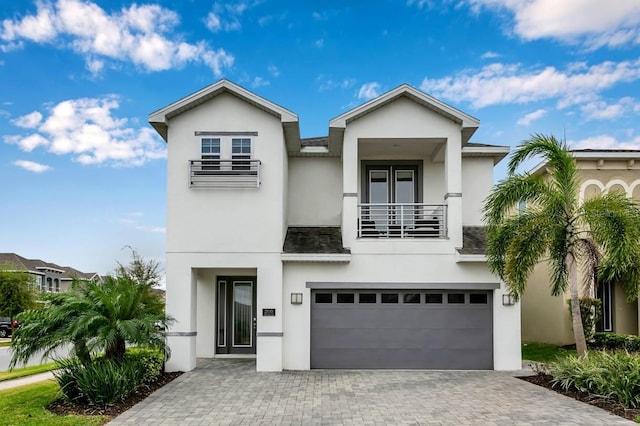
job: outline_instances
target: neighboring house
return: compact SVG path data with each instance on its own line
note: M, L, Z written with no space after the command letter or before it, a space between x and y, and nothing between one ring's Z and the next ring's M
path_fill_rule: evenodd
M486 268L484 233L481 218L481 204L493 186L493 166L509 152L507 147L469 143L479 124L478 120L410 86L400 86L329 121L328 137L300 139L298 115L224 79L150 114L149 122L168 143L167 274L167 312L178 320L167 334L172 353L167 370L193 370L197 357L256 356L257 371L321 368L410 368L519 370L520 366L520 307L503 304L504 284Z
M29 273L33 278L34 287L43 292L63 292L68 290L74 278L86 280L100 280L100 276L96 273L85 273L71 267L65 266L60 266L53 263L47 262L37 259L27 259L14 253L0 253L0 266L4 266L8 265L11 270L22 271Z
M550 292L547 263L543 262L537 266L532 274L521 302L522 308L522 340L530 342L539 342L562 345L573 344L574 340L569 309L567 301L570 297L569 291L557 297L551 296ZM579 171L580 183L579 202L598 194L614 191L619 191L640 201L640 150L572 150ZM620 284L613 285L611 283L599 285L595 296L602 300L602 319L596 327L598 331L611 331L623 334L638 334L638 302L626 302L626 295ZM546 164L542 163L535 167L530 173L546 174ZM581 297L590 296L582 285L579 293Z

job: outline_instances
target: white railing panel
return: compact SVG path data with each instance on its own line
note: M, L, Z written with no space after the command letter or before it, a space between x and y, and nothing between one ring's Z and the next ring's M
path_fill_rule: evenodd
M231 160L190 160L189 187L230 188L258 188L260 185L260 160L235 159Z
M446 213L446 204L398 203L385 204L375 203L364 203L358 205L358 238L447 238Z

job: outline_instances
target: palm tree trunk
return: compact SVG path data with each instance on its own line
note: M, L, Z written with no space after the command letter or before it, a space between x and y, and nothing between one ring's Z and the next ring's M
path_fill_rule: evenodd
M572 318L573 328L576 345L576 349L579 357L582 357L586 355L587 349L586 341L582 322L579 299L577 268L576 260L572 253L568 253L565 260L569 273L570 294Z

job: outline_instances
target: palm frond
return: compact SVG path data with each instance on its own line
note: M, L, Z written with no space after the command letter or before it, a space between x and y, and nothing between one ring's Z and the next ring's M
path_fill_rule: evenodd
M525 201L530 204L542 203L546 198L551 196L549 188L540 176L525 174L523 175L513 175L495 185L492 192L485 201L483 209L484 219L488 224L500 222L504 218L513 214L513 210L517 205L519 201Z
M580 210L580 218L588 228L589 233L602 252L602 260L598 271L599 279L604 281L621 283L626 291L628 299L633 300L637 295L637 290L640 285L640 210L634 201L617 192L610 192L584 202Z

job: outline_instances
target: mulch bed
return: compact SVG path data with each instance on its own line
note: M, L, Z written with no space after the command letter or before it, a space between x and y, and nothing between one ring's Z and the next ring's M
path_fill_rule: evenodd
M183 372L172 372L165 373L155 382L149 385L142 387L123 401L105 407L87 406L77 405L60 398L50 404L47 409L55 414L64 415L72 414L77 415L94 415L107 416L112 419L146 398L158 389L180 376Z
M559 386L553 387L551 382L552 376L545 374L538 374L533 376L519 377L517 378L549 389L582 402L592 405L610 412L611 413L630 420L634 422L639 415L640 417L640 409L627 409L621 404L611 400L584 392L581 392L573 390L566 391Z

